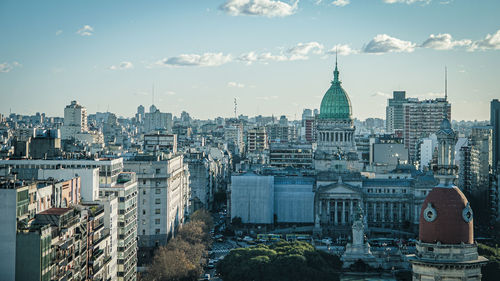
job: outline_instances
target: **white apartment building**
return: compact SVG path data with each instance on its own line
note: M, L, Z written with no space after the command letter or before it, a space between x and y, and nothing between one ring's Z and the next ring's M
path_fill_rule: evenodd
M138 180L138 228L139 248L146 248L156 247L160 245L165 245L170 237L174 236L178 226L184 222L185 216L188 212L190 195L189 172L187 165L184 163L182 155L178 155L167 158L162 156L144 155L139 155L129 161L124 161L125 170L135 172Z
M81 105L76 101L71 101L71 104L66 106L64 110L64 123L61 131L62 139L65 140L69 139L74 138L76 134L87 131L87 113L86 108Z
M108 187L100 187L99 194L101 197L114 196L118 198L118 236L117 245L118 249L117 254L117 281L125 281L136 280L137 254L137 183L135 173L127 172L121 172L118 176L117 181L112 185Z

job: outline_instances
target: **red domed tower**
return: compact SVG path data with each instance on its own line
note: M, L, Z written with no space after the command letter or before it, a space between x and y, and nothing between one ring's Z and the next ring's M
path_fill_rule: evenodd
M413 280L481 280L481 266L488 262L485 258L478 255L477 246L474 241L473 230L473 212L467 199L460 189L453 184L456 168L454 164L454 147L456 140L456 136L448 120L444 119L439 130L436 134L438 139L438 164L435 168L436 176L439 180L439 184L428 194L421 208L419 227L419 240L416 246L417 254L408 257L413 269Z

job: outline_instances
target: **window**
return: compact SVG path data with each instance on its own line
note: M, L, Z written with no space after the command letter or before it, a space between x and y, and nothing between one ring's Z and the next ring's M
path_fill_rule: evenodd
M155 209L155 214L160 214L160 209Z
M145 229L142 230L142 235L145 235Z
M156 198L155 200L155 204L160 204L161 203L161 199L160 198Z
M143 184L145 185L146 184L146 180L143 180Z
M160 173L160 169L158 169L160 168L156 169L156 174L159 174Z
M160 234L160 229L155 229L155 234Z
M161 189L157 188L155 191L156 194L161 194Z
M155 224L158 224L156 225L160 224L160 219L155 219Z
M144 189L143 191L143 195L145 195L146 194L146 190Z
M147 214L146 213L145 209L143 209L142 212L143 215Z

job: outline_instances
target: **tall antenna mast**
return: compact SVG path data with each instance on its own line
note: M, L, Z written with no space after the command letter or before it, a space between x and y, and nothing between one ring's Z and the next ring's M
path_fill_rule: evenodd
M447 101L447 68L445 65L445 101Z
M235 119L237 119L237 100L238 99L234 98L234 111Z
M154 105L154 83L152 86L152 105Z

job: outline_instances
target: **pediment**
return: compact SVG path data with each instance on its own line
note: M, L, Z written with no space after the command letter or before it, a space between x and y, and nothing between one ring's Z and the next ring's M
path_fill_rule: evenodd
M350 184L340 183L334 183L332 184L331 184L320 187L319 191L320 193L339 194L359 194L361 193L358 189L357 187L349 185Z

